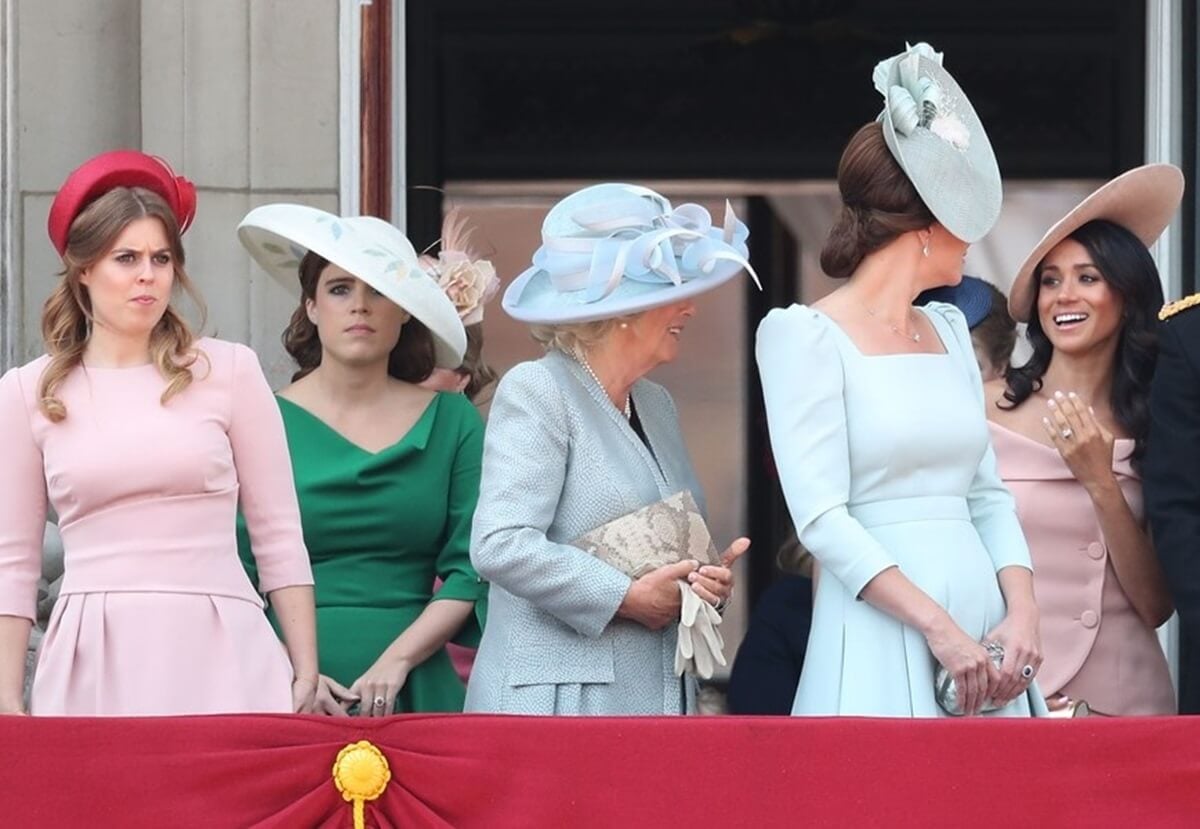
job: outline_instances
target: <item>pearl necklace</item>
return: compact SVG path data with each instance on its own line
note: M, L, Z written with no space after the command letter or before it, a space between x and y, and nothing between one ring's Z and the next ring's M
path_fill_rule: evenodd
M915 332L910 334L902 331L896 325L889 322L885 319L880 318L877 311L873 310L864 303L860 303L866 312L873 318L878 319L889 327L892 332L915 343L920 343L921 336L919 332Z
M576 359L596 383L607 398L608 396L607 390L596 373L582 353L576 353ZM623 414L627 420L631 419L631 396L626 394L623 410Z

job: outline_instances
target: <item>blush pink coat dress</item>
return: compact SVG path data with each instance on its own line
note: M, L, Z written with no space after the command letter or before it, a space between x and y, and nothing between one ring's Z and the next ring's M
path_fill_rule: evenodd
M33 618L47 500L56 511L65 553L65 577L41 647L32 691L31 712L36 715L160 715L238 712L291 712L291 669L289 659L262 611L263 602L238 561L234 518L240 500L253 540L262 592L312 583L280 413L254 354L247 347L205 338L197 344L203 356L193 368L196 379L183 393L161 404L165 381L153 365L121 369L76 368L58 389L68 417L52 424L38 409L38 384L49 358L43 357L0 377L0 441L5 449L0 483L0 614Z
M991 422L990 430L1000 476L1016 498L1018 514L1033 561L1035 594L1040 612L1044 662L1038 674L1038 685L1047 696L1059 693L1086 701L1095 712L1110 715L1159 715L1176 713L1176 702L1168 665L1154 630L1141 620L1118 582L1091 499L1055 449ZM1136 519L1143 520L1141 484L1128 459L1134 443L1131 439L1115 440L1113 471Z

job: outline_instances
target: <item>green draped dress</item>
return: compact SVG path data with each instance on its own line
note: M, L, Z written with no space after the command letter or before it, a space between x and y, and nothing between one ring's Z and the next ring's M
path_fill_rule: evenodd
M463 395L438 392L408 433L396 443L374 454L359 447L302 407L277 396L285 425L306 542L314 573L320 672L349 687L433 600L452 599L475 602L475 613L453 641L470 647L478 644L485 612L486 588L468 561L470 529L478 494L484 426L474 406ZM444 648L412 670L396 700L395 712L461 711L465 693ZM245 524L239 515L238 540L241 558L255 584L257 579ZM434 594L435 577L443 582Z

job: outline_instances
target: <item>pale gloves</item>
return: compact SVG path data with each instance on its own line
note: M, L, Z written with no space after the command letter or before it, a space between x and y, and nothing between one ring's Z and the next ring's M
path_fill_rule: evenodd
M724 643L718 627L721 623L721 616L714 607L695 593L687 582L679 580L682 603L674 665L676 674L681 675L686 671L705 679L711 679L716 665L724 667L727 663L723 653Z

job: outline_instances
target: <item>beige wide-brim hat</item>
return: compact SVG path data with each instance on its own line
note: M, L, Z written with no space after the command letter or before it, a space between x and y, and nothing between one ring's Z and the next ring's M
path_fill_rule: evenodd
M363 281L425 325L431 332L435 348L435 359L437 367L455 369L461 365L466 346L466 333L454 305L435 281L420 265L415 249L401 231L382 219L366 216L343 218L309 206L285 203L263 205L249 212L238 226L238 239L261 267L289 289L295 289L299 264L309 250Z
M1145 246L1150 247L1166 228L1181 204L1185 183L1183 173L1172 164L1158 163L1134 168L1109 181L1087 197L1049 229L1024 260L1010 289L1008 304L1010 315L1019 322L1028 322L1037 291L1033 276L1039 264L1052 249L1082 226L1094 220L1105 220L1121 226L1133 233Z

